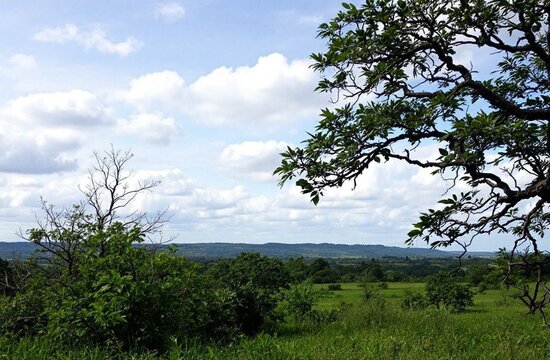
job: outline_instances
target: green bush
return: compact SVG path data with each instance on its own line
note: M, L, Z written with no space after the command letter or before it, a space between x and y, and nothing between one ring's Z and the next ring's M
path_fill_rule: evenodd
M424 295L419 292L406 291L403 299L401 303L401 308L409 310L415 310L422 309L426 308L429 304L427 299Z
M102 344L125 349L140 347L152 349L163 349L170 336L200 336L200 323L207 312L203 302L204 288L196 267L181 257L175 257L168 253L157 252L133 245L142 242L139 228L126 230L121 223L115 223L103 231L98 231L83 242L76 253L78 260L72 270L60 269L59 278L49 280L47 296L43 300L46 304L43 315L47 318L47 334L61 342Z
M14 294L14 286L13 282L14 278L13 270L9 262L1 258L0 259L0 279L3 281L0 281L0 296L10 296Z
M342 289L342 287L340 283L332 283L328 285L328 290L333 291L341 291Z
M477 291L478 294L484 294L487 289L488 289L487 285L483 282L482 282L478 284Z
M365 283L360 286L364 289L363 290L362 294L363 296L363 300L368 301L378 298L380 298L380 288L377 286L371 284Z
M292 286L285 294L285 300L283 304L286 313L298 321L303 321L312 310L317 302L317 297L311 284L304 283Z
M44 332L47 324L47 318L45 312L45 307L48 303L48 299L52 296L51 291L42 285L48 280L40 274L33 274L33 276L28 278L26 286L24 291L20 291L10 297L5 296L0 298L0 333L5 336L12 338L18 338L36 335Z
M438 308L447 308L459 312L463 311L468 307L473 305L473 294L470 289L466 286L458 283L456 279L448 272L439 272L429 278L426 284L426 297L428 302Z
M288 289L291 279L282 261L264 256L257 253L243 253L236 258L219 260L207 268L207 274L212 280L215 287L226 290L234 294L235 303L233 305L235 325L239 330L249 335L255 334L277 318L275 310L278 301L282 299L283 290Z

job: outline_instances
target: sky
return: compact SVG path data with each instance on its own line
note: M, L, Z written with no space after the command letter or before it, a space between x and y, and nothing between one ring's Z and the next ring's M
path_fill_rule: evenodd
M0 240L18 240L16 232L32 227L41 216L40 198L62 208L83 199L77 185L86 185L87 169L93 165L93 152L114 148L133 151L132 168L134 180L160 179L161 183L154 191L137 198L133 208L153 212L167 208L172 219L164 230L178 242L312 243L375 244L402 246L419 212L434 205L449 185L428 171L392 161L372 168L360 178L357 186L328 191L317 207L291 183L280 189L272 173L280 161L279 154L288 146L299 145L319 119L320 109L330 106L330 96L313 91L321 75L312 71L309 54L322 51L327 44L316 37L318 25L334 16L340 8L340 1L319 0L265 1L227 1L39 0L1 1L0 7ZM494 250L503 245L499 240L485 239L473 244L471 250ZM418 149L428 156L437 153L437 148L428 146Z

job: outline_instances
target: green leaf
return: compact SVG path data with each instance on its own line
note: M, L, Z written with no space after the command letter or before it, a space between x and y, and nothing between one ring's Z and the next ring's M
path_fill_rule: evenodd
M410 231L409 231L407 235L408 235L409 238L416 237L423 233L422 232L420 229L414 229Z

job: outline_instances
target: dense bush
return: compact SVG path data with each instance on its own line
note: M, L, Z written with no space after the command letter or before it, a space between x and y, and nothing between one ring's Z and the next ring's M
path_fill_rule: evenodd
M5 296L14 294L14 290L12 286L13 278L13 270L8 261L4 260L4 259L0 258L0 294Z
M312 311L317 302L317 296L311 284L307 283L293 285L285 294L285 300L283 303L283 307L286 313L298 321L303 321Z
M470 289L466 286L458 283L456 279L448 272L439 272L429 278L426 284L426 297L428 302L438 308L448 308L458 312L463 311L468 307L473 305L473 294Z
M333 291L338 291L342 290L342 287L340 283L332 283L328 285L328 290Z
M168 251L158 252L143 246L135 246L143 241L139 228L125 229L121 223L115 223L104 230L92 231L73 253L74 263L72 267L37 266L21 291L12 297L0 298L0 328L3 334L20 337L44 334L57 343L86 344L105 346L122 349L141 348L164 351L171 338L228 341L240 333L253 334L264 328L265 324L276 319L274 310L283 290L288 287L289 279L281 261L254 254L243 254L237 258L215 262L204 272L196 265ZM308 310L303 308L294 312Z
M207 292L195 265L189 264L185 259L134 245L143 241L139 228L125 229L121 223L116 223L103 230L92 232L74 252L74 265L70 267L58 267L46 274L40 268L29 278L27 286L11 299L4 299L0 313L3 318L2 331L13 334L26 335L42 332L61 342L104 344L127 349L131 347L162 348L170 336L200 336L200 325L207 312L203 297Z
M256 253L244 253L233 259L222 259L209 266L207 273L214 283L215 287L226 290L234 296L233 309L237 328L246 334L255 334L267 324L276 319L275 309L277 302L281 299L283 290L288 288L290 283L290 277L282 261L266 257Z

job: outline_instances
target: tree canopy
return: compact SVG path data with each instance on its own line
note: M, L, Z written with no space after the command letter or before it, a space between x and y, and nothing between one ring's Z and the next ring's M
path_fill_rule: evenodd
M275 171L282 185L295 177L304 194L309 194L316 205L324 191L356 180L374 164L387 161L402 161L421 168L428 168L448 182L449 190L434 208L425 211L409 233L407 243L421 238L434 246L460 245L465 249L480 235L507 233L516 241L512 253L527 248L532 256L519 259L540 270L542 260L540 242L550 221L548 206L550 199L550 92L550 2L541 0L487 1L369 0L358 6L346 2L335 18L319 27L319 37L327 41L327 51L310 56L314 61L313 68L323 74L316 90L331 93L337 106L322 110L320 122L301 147L287 149L282 155L282 163ZM423 146L435 146L437 155L428 158L419 156L415 150ZM467 191L459 192L454 188L459 182L466 185ZM469 62L463 59L468 50L475 54Z

